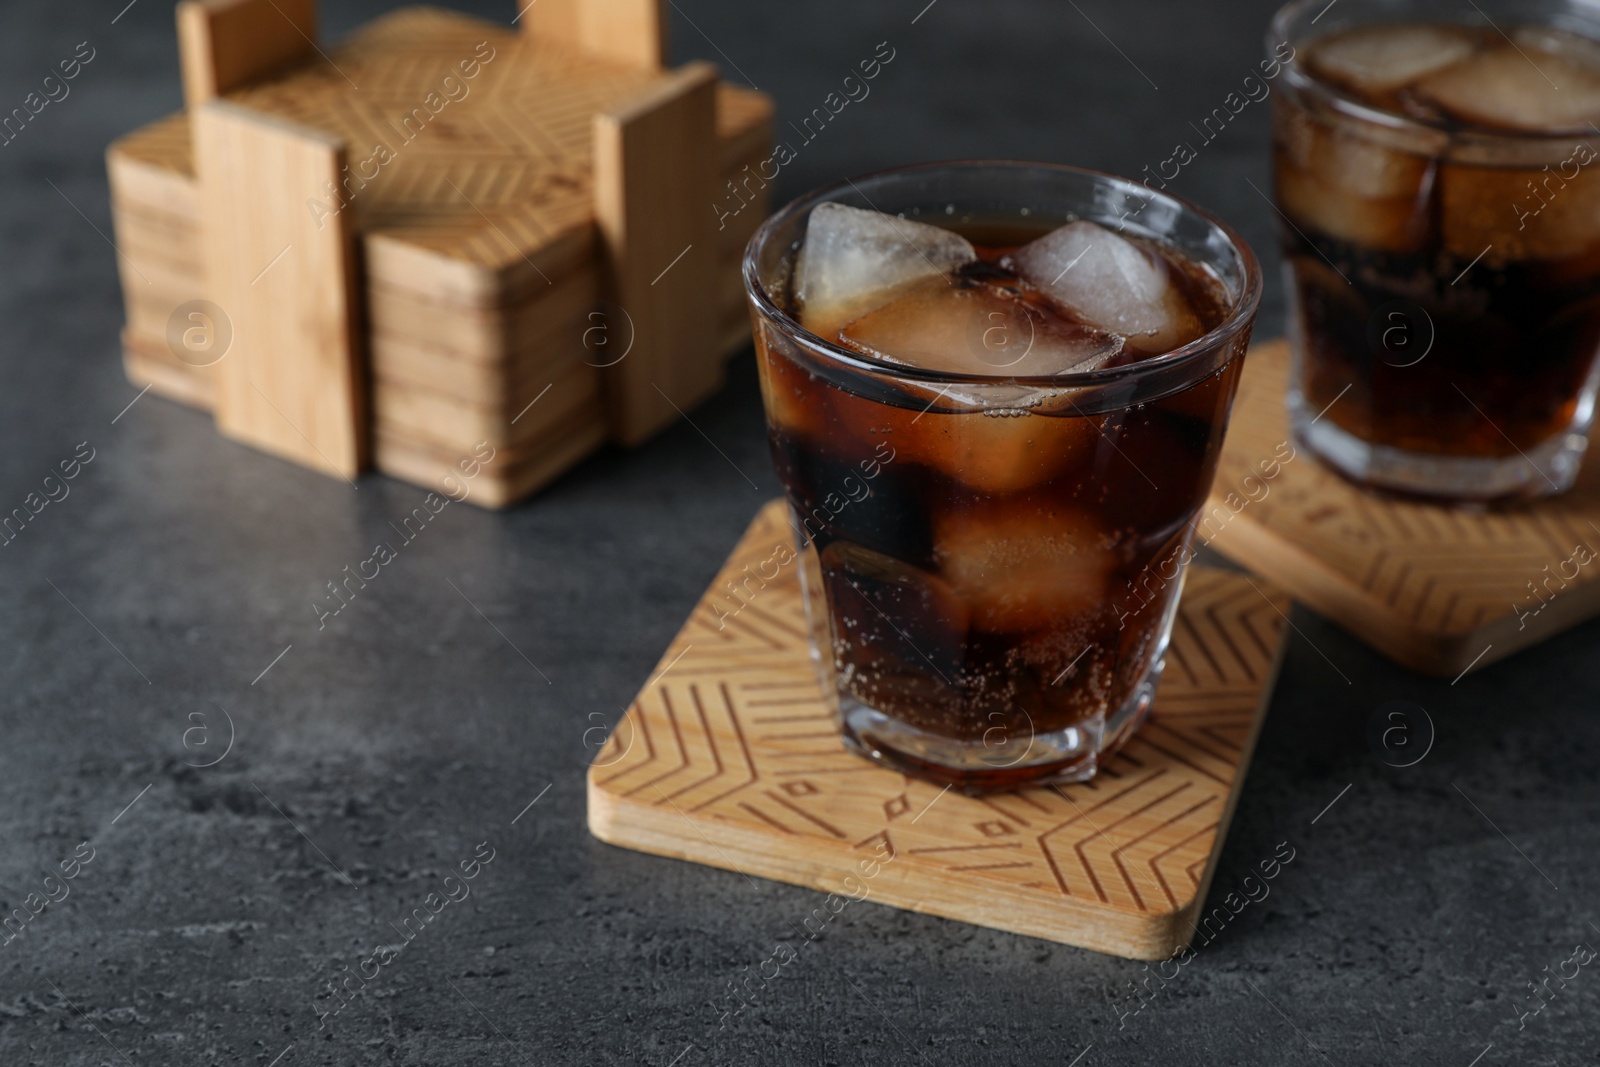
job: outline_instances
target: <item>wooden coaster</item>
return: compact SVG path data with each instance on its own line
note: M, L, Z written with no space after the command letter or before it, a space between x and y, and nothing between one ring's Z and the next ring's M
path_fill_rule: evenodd
M1600 613L1600 565L1600 464L1590 460L1572 491L1555 499L1485 511L1398 500L1361 491L1291 443L1285 399L1289 360L1287 343L1280 340L1252 349L1247 360L1207 514L1198 527L1199 540L1268 579L1396 661L1422 673L1451 679L1478 669Z
M880 767L845 750L811 664L796 568L791 562L765 583L750 580L794 555L783 502L764 508L588 771L590 831L609 843L926 913L1138 959L1165 959L1189 944L1253 748L1281 653L1288 598L1233 573L1192 567L1151 721L1089 783L970 798Z

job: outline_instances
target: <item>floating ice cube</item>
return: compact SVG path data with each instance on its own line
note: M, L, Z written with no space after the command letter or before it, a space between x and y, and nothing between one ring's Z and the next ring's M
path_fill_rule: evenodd
M845 325L839 332L840 343L866 354L939 372L1026 377L1037 377L1095 370L1122 350L1122 338L1042 311L1025 303L1017 290L973 280L942 277L926 280L890 302Z
M1125 336L1131 345L1146 353L1166 352L1201 334L1199 318L1173 284L1168 267L1150 252L1094 223L1079 220L1053 231L1018 250L1012 257L1020 276L1101 330Z
M1600 69L1562 54L1548 51L1532 53L1509 46L1488 50L1418 81L1415 88L1419 95L1457 121L1470 124L1527 131L1555 131L1585 128L1589 122L1600 122Z
M795 291L800 307L801 325L832 342L841 326L927 278L943 276L977 257L971 244L959 235L939 227L834 203L824 203L812 210L797 267Z
M1387 135L1376 127L1352 121L1330 124L1297 109L1281 108L1274 120L1277 198L1283 210L1301 226L1377 248L1399 251L1417 249L1428 234L1428 192L1431 187L1431 167L1424 155L1401 150L1380 139ZM1417 147L1424 153L1429 146L1421 143Z
M837 540L823 549L819 561L834 626L834 669L841 684L863 702L888 712L912 716L929 728L956 732L962 722L962 694L956 686L966 660L966 603L939 577L860 545Z
M962 507L934 515L934 552L941 576L970 605L972 628L997 632L1038 631L1072 624L1106 606L1110 575L1116 563L1108 539L1093 517L1079 510L1040 504L1025 497L1012 501Z
M833 391L828 385L786 357L781 350L770 346L764 340L758 345L757 353L760 387L768 420L772 426L805 441L811 448L825 448L838 440L838 415L832 400Z
M820 563L836 622L844 627L842 655L836 667L870 683L870 675L882 673L897 677L907 673L925 676L930 666L944 681L959 675L963 663L969 622L969 606L945 581L912 565L857 544L835 540L820 553Z
M907 407L836 393L832 398L838 412L824 434L811 437L812 447L851 457L858 465L864 457L884 458L892 447L895 465L912 464L938 472L980 494L1003 494L1017 492L1056 479L1080 478L1093 469L1102 440L1097 427L1104 416L1080 416L1072 405L1076 390L1060 388L1025 378L970 384L926 382L906 391Z
M1089 468L1101 439L1094 416L1024 414L1013 412L1002 415L968 414L931 414L919 419L916 435L906 435L905 453L910 460L932 467L982 494L1003 494L1017 492L1057 478L1071 477L1074 467Z
M1345 32L1316 43L1309 52L1308 63L1320 75L1365 95L1382 95L1426 75L1462 61L1473 53L1475 45L1470 34L1456 28L1437 25L1377 25Z
M1533 259L1558 260L1582 256L1600 247L1600 164L1579 165L1583 159L1593 160L1593 154L1583 154L1543 169L1527 169L1441 164L1438 183L1439 225L1445 248L1466 262L1482 255L1482 264L1498 267L1508 261Z
M1273 134L1284 159L1320 182L1361 197L1417 197L1427 177L1428 156L1447 145L1444 135L1410 138L1370 124L1344 119L1330 121L1300 109L1283 108L1275 117Z

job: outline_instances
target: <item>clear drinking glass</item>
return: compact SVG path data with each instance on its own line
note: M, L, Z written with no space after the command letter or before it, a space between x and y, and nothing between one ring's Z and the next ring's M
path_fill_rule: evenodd
M774 462L790 503L816 663L848 745L871 759L972 792L1084 779L1143 722L1159 678L1188 559L1195 518L1210 488L1262 286L1253 253L1227 225L1181 200L1120 178L1063 166L1006 162L960 162L904 168L857 179L804 196L767 221L749 244L744 264ZM971 322L967 340L994 373L942 372L871 358L801 328L791 282L811 211L828 201L950 228L986 247L1013 247L1078 218L1156 242L1208 276L1222 297L1214 329L1168 353L1129 364L1046 378L1015 376L1020 347L980 318Z
M1274 106L1274 170L1289 298L1293 369L1288 400L1296 439L1336 471L1364 486L1459 501L1542 496L1565 491L1576 478L1593 416L1600 321L1600 135L1583 109L1600 87L1600 4L1585 0L1296 0L1276 14L1266 45L1275 56L1289 55Z

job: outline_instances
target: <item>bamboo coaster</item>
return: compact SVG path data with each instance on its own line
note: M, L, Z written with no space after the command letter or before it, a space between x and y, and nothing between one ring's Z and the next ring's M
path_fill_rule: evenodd
M1166 959L1190 943L1262 720L1282 649L1287 597L1226 571L1192 567L1152 719L1090 782L972 799L882 768L844 750L812 668L788 522L781 501L763 509L588 772L590 831L609 843L926 913L1138 959Z
M1600 612L1600 567L1591 565L1600 554L1600 465L1591 457L1573 490L1559 498L1481 512L1382 497L1355 488L1291 442L1284 399L1288 380L1288 344L1276 340L1249 352L1207 514L1197 526L1198 540L1265 577L1397 662L1425 674L1454 679L1545 639Z

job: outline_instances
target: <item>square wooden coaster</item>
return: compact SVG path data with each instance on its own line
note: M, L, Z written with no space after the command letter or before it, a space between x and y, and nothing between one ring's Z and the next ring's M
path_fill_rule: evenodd
M1600 464L1590 458L1572 491L1553 499L1486 510L1473 510L1383 497L1357 489L1291 441L1285 399L1289 370L1288 344L1280 339L1249 352L1206 517L1197 526L1197 540L1248 567L1396 661L1424 674L1456 679L1600 613L1600 523Z
M789 524L782 501L764 507L587 774L589 822L594 836L613 844L925 913L1138 959L1166 959L1189 944L1262 721L1283 645L1287 597L1241 576L1211 568L1192 567L1151 721L1088 783L972 798L885 769L845 750L811 662Z

